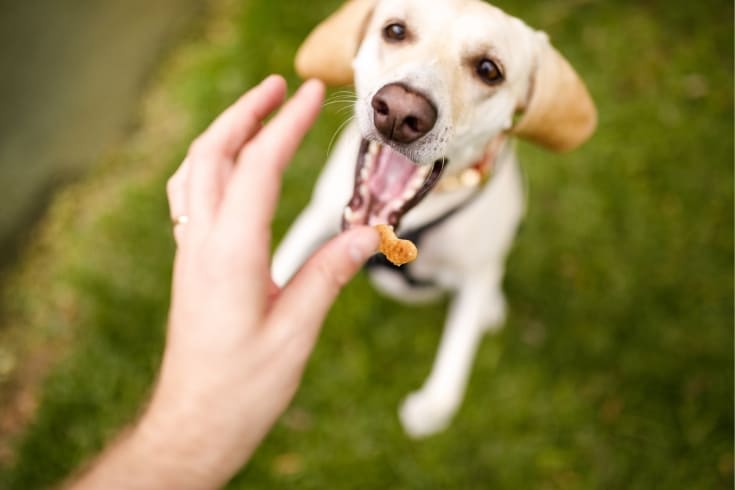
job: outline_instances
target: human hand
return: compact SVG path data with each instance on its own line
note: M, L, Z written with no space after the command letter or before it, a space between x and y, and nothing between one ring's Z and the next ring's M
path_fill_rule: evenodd
M168 184L172 215L187 214L191 222L176 227L178 250L176 255L169 332L160 380L147 417L155 428L169 426L197 455L201 471L229 476L243 464L294 396L325 315L343 285L357 272L364 261L377 249L376 232L365 227L340 236L319 251L282 291L272 282L269 270L270 227L278 196L282 172L318 113L323 97L323 85L315 81L307 82L263 130L261 121L283 101L286 85L281 77L270 77L222 115L192 146L188 158Z
M261 122L284 100L286 89L283 78L272 75L223 113L192 145L184 163L169 181L168 192L172 216L188 216L188 223L175 226L177 244L168 335L160 375L149 407L130 437L132 446L142 453L158 479L148 480L160 488L213 488L225 483L247 460L294 395L326 314L341 288L377 248L377 233L369 228L357 228L335 238L314 255L283 290L275 286L269 273L270 227L279 193L282 172L319 111L325 89L320 82L308 81L266 126Z

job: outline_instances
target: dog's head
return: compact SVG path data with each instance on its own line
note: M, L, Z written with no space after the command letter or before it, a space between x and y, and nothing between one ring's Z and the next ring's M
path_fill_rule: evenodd
M368 170L366 177L381 173L388 164L395 170L391 182L384 176L381 186L365 179L369 192L363 197L356 191L353 201L383 193L380 208L407 211L404 205L415 205L435 181L448 158L458 165L468 165L481 156L487 144L498 134L512 133L557 151L569 150L579 145L591 135L597 121L594 105L583 83L568 63L550 44L547 36L484 2L475 0L350 0L343 7L316 28L302 46L297 56L297 70L301 76L320 78L333 85L354 83L358 97L355 112L365 142L359 160ZM357 222L398 221L387 210L383 215ZM385 187L397 180L405 184L389 193ZM423 167L408 164L402 157ZM396 190L404 197L399 200Z

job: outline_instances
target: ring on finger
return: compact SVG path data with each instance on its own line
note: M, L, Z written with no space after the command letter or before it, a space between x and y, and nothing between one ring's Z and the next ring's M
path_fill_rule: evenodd
M188 215L182 214L183 215L178 215L172 218L172 222L175 228L176 227L180 225L185 225L189 223L190 219Z

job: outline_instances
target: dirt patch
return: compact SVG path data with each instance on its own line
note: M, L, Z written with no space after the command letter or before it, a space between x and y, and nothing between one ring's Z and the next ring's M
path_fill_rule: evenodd
M13 461L13 443L17 436L31 419L37 407L37 395L38 389L49 368L56 360L59 351L58 346L52 350L49 345L36 347L28 356L26 361L13 373L12 381L3 387L3 391L0 396L3 401L3 410L0 414L0 465L10 465Z

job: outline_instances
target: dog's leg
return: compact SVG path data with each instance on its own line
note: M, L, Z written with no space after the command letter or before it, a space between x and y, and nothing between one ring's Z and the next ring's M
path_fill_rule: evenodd
M403 426L407 433L414 437L428 436L445 428L461 403L477 348L485 331L503 323L505 314L505 304L500 285L502 277L502 268L489 277L475 278L467 281L458 291L452 303L437 356L430 375L420 390L410 394L404 401L400 409L399 414Z
M312 202L299 216L286 235L274 254L272 265L272 276L275 283L279 286L285 285L301 266L319 246L337 232L337 226L339 222L339 217L334 215L333 210L325 209L317 203Z

